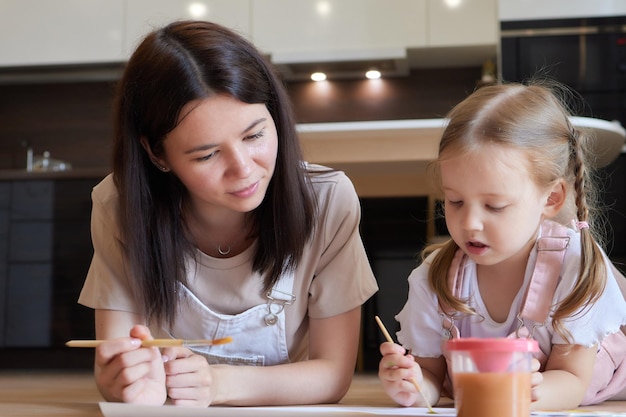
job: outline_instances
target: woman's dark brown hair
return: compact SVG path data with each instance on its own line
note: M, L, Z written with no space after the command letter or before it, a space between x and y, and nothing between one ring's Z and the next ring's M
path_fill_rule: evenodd
M118 87L115 111L115 137L113 161L114 178L120 200L120 222L128 273L147 318L160 322L173 320L177 307L177 285L186 282L186 262L194 252L193 246L187 239L186 226L181 212L186 194L185 188L175 175L158 171L141 145L141 138L145 138L154 155L161 155L164 137L176 127L182 107L191 101L223 94L249 104L265 104L276 125L278 137L278 150L275 172L262 203L249 217L254 235L259 239L252 268L265 276L265 289L271 288L285 270L296 266L314 229L315 205L296 132L292 107L281 81L272 68L254 46L240 35L219 25L204 21L179 21L149 33L130 58Z

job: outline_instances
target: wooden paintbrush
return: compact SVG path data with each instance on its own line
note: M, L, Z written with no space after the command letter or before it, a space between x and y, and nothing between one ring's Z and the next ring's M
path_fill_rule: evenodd
M218 338L220 339L208 340L203 339L193 340L169 339L163 339L143 340L141 344L142 347L172 347L181 346L185 347L196 346L208 346L226 344L232 342L232 337ZM69 347L90 348L94 348L104 342L104 340L71 340L65 343Z
M422 397L428 409L428 412L432 414L436 414L436 413L425 396L416 380L413 378L411 378L411 382L415 387ZM375 315L375 319L377 323L385 337L388 342L394 343L394 341L379 317Z

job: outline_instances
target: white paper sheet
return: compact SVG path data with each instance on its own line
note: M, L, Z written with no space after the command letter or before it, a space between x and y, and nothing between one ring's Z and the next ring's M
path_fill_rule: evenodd
M424 416L433 417L433 414L429 414L427 408L346 406L338 405L302 406L258 407L212 407L204 408L172 406L174 405L152 406L136 405L121 403L100 402L100 409L105 417L240 417L278 417L282 416L297 417L303 416L308 417L316 416L333 417L359 416L364 417L369 416L408 416L419 417ZM438 417L456 417L456 411L452 408L435 408Z
M332 405L306 406L260 407L212 407L204 408L175 406L171 405L155 406L136 405L121 403L100 402L100 409L105 417L246 417L278 417L282 416L297 417L310 417L314 416L333 417L341 417L394 416L433 417L426 408L412 407L387 407ZM620 412L574 410L570 411L532 412L531 417L580 417L603 416L626 416L626 413ZM454 408L434 408L438 417L456 417L456 412Z

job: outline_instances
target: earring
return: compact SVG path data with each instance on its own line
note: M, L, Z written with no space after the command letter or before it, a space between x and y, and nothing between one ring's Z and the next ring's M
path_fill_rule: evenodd
M160 171L165 172L169 172L170 170L170 169L158 163L157 161L153 160L152 162Z

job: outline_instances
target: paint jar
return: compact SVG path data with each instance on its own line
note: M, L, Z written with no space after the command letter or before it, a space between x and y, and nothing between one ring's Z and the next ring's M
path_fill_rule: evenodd
M532 352L538 351L538 345L536 341L529 339L499 338L458 338L447 341L446 347L451 357L451 373L455 406L458 417L526 417L530 416L531 390L531 368Z

